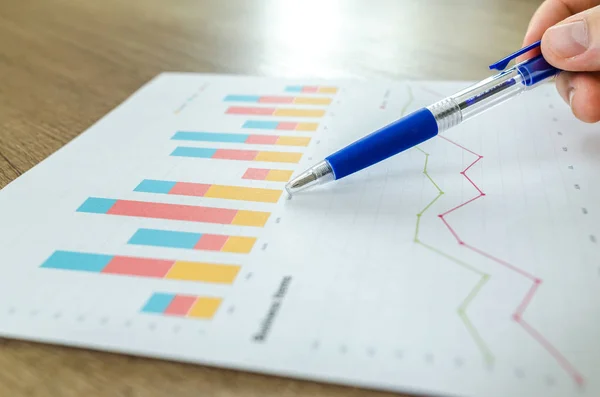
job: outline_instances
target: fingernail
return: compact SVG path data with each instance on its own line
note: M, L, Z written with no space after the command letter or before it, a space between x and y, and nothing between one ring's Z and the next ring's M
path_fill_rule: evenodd
M572 109L573 98L575 93L575 89L574 88L570 88L568 93L569 105Z
M587 50L589 44L588 31L585 21L581 20L574 22L553 26L545 33L545 39L550 49L558 56L564 58L571 58L583 53Z

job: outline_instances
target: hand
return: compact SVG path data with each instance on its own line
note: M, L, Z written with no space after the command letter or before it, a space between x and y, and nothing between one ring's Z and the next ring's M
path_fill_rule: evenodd
M600 0L545 0L533 16L524 40L524 47L541 39L541 51L547 61L554 66L564 71L559 74L556 80L557 89L561 96L570 106L574 115L579 119L585 122L592 123L600 121Z

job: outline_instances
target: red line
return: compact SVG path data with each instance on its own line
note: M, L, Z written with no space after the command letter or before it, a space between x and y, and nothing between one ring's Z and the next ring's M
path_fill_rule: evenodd
M443 136L439 135L437 135L441 138L453 144L470 153L474 155L480 157L484 157L480 155L453 141Z
M531 280L533 284L517 308L513 316L514 320L553 357L559 364L574 380L577 384L582 385L584 381L583 377L567 359L539 332L523 319L523 315L531 302L540 285L542 280L511 264L481 250L465 243L445 219L444 216L464 206L485 195L481 190L466 174L471 167L484 157L443 136L437 135L441 138L470 153L478 157L470 165L460 172L473 186L480 194L480 195L465 202L438 216L456 239L459 244Z
M536 277L519 268L508 263L487 253L465 243L464 246L469 249L487 258L492 260L505 267L533 281L538 279Z
M541 283L541 279L535 279L534 282L529 291L521 303L518 307L515 313L515 320L518 321L521 317L533 298L534 295L538 288Z
M483 196L485 194L480 194L480 195L473 198L465 202L464 202L457 206L439 215L441 217L442 217L464 206Z
M541 334L522 318L517 319L517 323L521 326L551 354L558 362L562 367L575 381L578 385L583 385L584 381L583 377L565 357Z
M444 223L451 233L456 239L459 244L464 244L460 239L456 232L454 230L443 217L443 215L439 215L439 216L443 223Z

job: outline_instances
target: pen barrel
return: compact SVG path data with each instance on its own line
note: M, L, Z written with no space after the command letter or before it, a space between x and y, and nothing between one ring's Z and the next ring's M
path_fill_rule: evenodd
M425 141L437 135L438 129L437 120L429 109L422 108L358 140L326 158L332 169L336 179L340 179L346 176L363 169Z

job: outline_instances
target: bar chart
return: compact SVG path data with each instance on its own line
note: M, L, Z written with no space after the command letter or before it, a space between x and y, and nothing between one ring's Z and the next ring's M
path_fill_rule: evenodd
M233 284L241 266L223 264L170 260L112 255L69 251L55 251L40 267L47 268L83 272L99 273L109 275L131 276L211 283Z
M284 136L272 135L244 134L224 133L193 132L184 131L179 131L171 138L174 140L208 142L240 143L245 144L275 145L286 146L308 146L311 140L309 137Z
M221 199L273 203L277 203L283 191L276 189L271 189L257 188L238 186L231 186L208 184L154 180L143 180L134 190L138 192L201 197Z
M216 234L212 234L188 232L142 228L137 230L127 244L172 248L191 249L196 250L244 254L250 253L257 239L254 237L236 236Z
M263 227L269 218L270 212L228 209L223 208L151 202L90 197L78 208L77 212L155 219L162 219L216 224L246 226Z
M247 102L254 103L277 104L293 104L316 105L331 105L332 99L328 97L314 97L292 96L264 96L242 95L228 95L223 100L227 102Z
M171 154L171 156L211 159L248 161L265 162L294 163L298 163L302 156L302 152L289 152L267 151L228 149L208 148L194 147L178 146Z
M231 106L226 110L226 114L241 115L259 115L264 116L287 117L296 117L319 118L325 116L325 110L319 109L298 108L274 107L255 107Z
M277 130L294 131L306 131L313 132L318 129L318 123L308 122L293 122L279 121L257 120L248 120L243 123L242 128L245 129Z
M338 89L332 86L291 85L259 93L233 93L220 96L212 101L223 104L223 112L216 115L226 122L235 121L237 127L207 129L200 123L172 130L165 141L165 146L176 144L167 153L165 161L177 161L182 158L197 160L200 167L219 167L221 163L231 171L228 177L175 179L146 175L124 193L135 194L134 199L90 196L74 211L83 216L103 216L120 217L129 221L144 220L149 227L136 227L122 244L140 250L151 247L157 252L163 250L174 258L136 256L63 249L54 251L40 267L64 272L148 279L160 279L190 283L233 285L248 256L252 255L283 193L282 184L290 180L296 167L311 144L320 124ZM140 309L140 313L182 318L212 319L226 298L154 291ZM188 100L186 111L190 114L209 89L194 94L194 103ZM201 260L180 260L177 254L200 255ZM264 150L268 146L282 148L278 150ZM248 163L260 163L265 165L251 167ZM256 181L261 182L261 186L248 186ZM202 255L211 255L209 260L203 260ZM198 203L189 202L191 198L198 198ZM179 228L182 224L188 225L184 231Z
M222 302L222 298L202 296L196 296L158 292L151 296L141 310L143 313L168 316L201 319L212 319L218 310Z
M242 177L242 179L257 180L277 182L288 182L294 172L289 170L266 169L252 168L248 168Z

